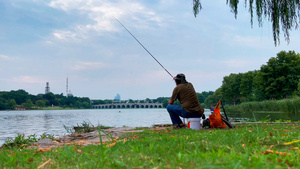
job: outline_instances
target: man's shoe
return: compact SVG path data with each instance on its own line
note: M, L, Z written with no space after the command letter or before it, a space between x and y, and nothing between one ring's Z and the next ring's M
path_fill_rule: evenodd
M173 129L177 129L186 128L185 124L177 124L177 126L174 126Z

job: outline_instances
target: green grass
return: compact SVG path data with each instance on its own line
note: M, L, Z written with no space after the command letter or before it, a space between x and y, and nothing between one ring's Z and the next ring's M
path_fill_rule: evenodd
M22 148L27 147L32 143L34 143L40 140L40 139L44 139L47 138L53 140L55 136L50 134L44 133L38 138L35 134L27 136L26 138L24 134L18 134L18 136L13 139L9 139L5 141L5 144L0 147L1 148L8 148L17 147Z
M262 101L258 102L258 101L249 102L245 102L238 105L232 106L227 106L226 109L229 112L248 112L259 111L278 112L283 112L287 113L296 114L294 115L300 114L300 97L296 97L296 98L287 99L277 100L270 100Z
M146 130L141 133L131 133L115 142L110 142L101 145L79 146L66 146L54 148L50 151L44 152L38 152L37 149L20 149L19 147L0 149L0 168L37 168L43 164L47 168L226 168L230 169L249 168L300 168L300 142L294 142L284 146L284 143L295 141L300 139L300 123L281 124L283 123L273 124L264 123L262 124L245 124L237 125L235 129L211 130L192 130L188 129L170 130ZM269 153L265 150L272 150L279 153ZM282 155L282 153L288 153L288 155Z

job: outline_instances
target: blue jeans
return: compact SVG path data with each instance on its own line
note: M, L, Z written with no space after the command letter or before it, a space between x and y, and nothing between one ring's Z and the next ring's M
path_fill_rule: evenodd
M186 112L182 107L176 105L170 104L169 103L167 107L166 107L168 112L169 112L170 117L173 124L181 124L183 123L181 119L179 118L181 117L185 118L202 117L202 114L194 114Z

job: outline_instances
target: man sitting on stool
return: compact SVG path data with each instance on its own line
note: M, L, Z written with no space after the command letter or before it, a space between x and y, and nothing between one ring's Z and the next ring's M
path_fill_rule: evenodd
M199 102L194 88L192 84L186 81L185 76L184 74L177 74L177 76L173 78L175 79L176 86L173 91L171 98L167 107L167 111L169 112L171 120L173 124L173 125L177 125L177 126L173 128L181 128L186 127L180 118L180 117L187 118L191 118L202 117L204 110L202 106L201 106ZM172 104L178 99L182 107Z

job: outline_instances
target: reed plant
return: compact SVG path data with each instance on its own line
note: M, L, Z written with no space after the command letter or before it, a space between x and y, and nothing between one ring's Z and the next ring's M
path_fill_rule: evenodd
M77 124L77 126L69 126L71 127L64 125L63 126L65 129L69 134L82 133L86 133L94 131L98 129L107 129L112 127L106 126L99 124L96 126L95 126L89 121L84 121L80 124Z
M227 106L226 109L229 112L250 112L261 111L278 112L282 112L294 114L299 114L300 112L300 97L296 97L296 98L287 99L277 100L270 100L260 101L244 102L238 105L232 106Z
M53 140L55 135L51 134L44 133L39 137L36 135L35 134L25 137L25 134L19 134L13 139L8 139L4 142L6 143L0 147L0 149L3 148L10 148L15 147L22 148L30 146L31 144L36 142L40 140L40 139L44 139L47 138Z
M170 129L158 130L153 130L147 129L140 133L129 133L122 138L97 145L81 146L72 145L54 148L43 152L36 149L22 149L18 148L4 149L0 150L0 168L226 168L230 169L259 168L300 168L300 140L299 123L281 124L283 123L271 124L264 123L262 124L237 124L235 129L222 129L200 130L183 129L175 130Z

